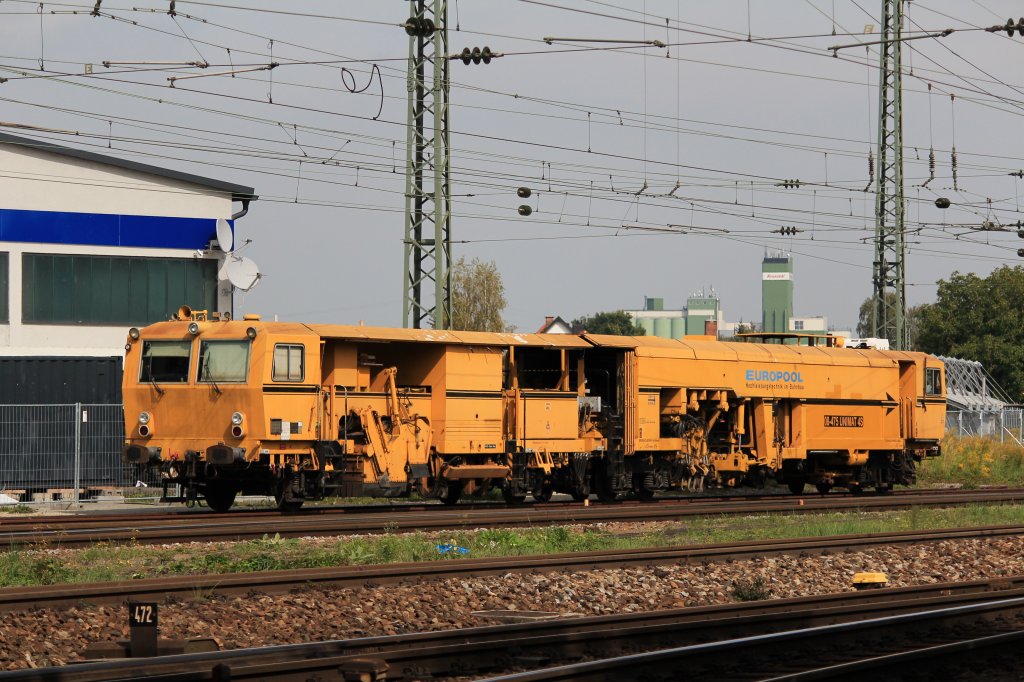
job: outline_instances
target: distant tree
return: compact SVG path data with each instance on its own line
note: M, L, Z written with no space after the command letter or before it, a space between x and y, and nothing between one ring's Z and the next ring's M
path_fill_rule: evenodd
M507 304L501 275L493 261L484 262L477 258L467 262L465 257L459 257L453 265L451 274L452 284L452 314L451 327L457 330L501 332L507 329L502 315Z
M858 320L856 331L857 337L866 338L873 336L872 312L874 297L868 297L862 303L859 309ZM910 348L916 348L922 306L910 306L907 311L907 319ZM886 297L887 301L894 301L896 296L895 292L887 292Z
M644 328L634 323L632 319L625 311L600 312L593 315L574 319L571 324L574 333L579 333L584 331L595 334L623 335L628 336L641 336L645 334Z
M985 279L972 273L964 274L955 271L948 280L939 280L936 303L920 306L918 350L981 362L991 375L1013 399L1024 402L1024 267L1004 266L995 270Z
M754 323L752 322L745 323L741 320L737 325L734 332L734 335L744 334L748 333L752 333L756 331Z

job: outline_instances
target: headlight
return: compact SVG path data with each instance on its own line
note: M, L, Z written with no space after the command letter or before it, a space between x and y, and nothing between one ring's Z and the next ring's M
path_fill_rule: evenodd
M247 337L251 340L255 339L257 335L257 330L253 327L248 327L246 330Z
M198 335L200 331L200 325L196 322L191 322L188 326L188 332L193 335Z
M231 423L236 426L238 426L242 424L244 420L243 414L239 412L234 412L231 417Z
M129 337L133 340L138 340L140 336L140 329L132 327L129 331Z
M141 425L146 425L151 421L151 416L149 413L144 411L139 414L138 420Z

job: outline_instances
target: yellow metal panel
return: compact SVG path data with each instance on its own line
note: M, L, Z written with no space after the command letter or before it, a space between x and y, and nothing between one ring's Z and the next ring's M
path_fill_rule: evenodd
M521 392L522 399L519 414L520 427L519 436L526 439L526 447L531 447L534 440L568 439L578 439L578 397L575 393L551 391L539 391L525 390Z
M610 335L585 334L582 337L595 346L617 348L635 348L639 346L644 345L644 341L650 339L647 337L641 337Z
M446 414L443 422L434 422L435 436L435 445L440 453L497 453L502 451L502 418L504 411L503 400L499 394L492 397L457 397L457 394L449 394L446 400Z
M393 342L404 341L426 343L496 346L537 346L579 348L590 347L587 343L575 335L542 334L496 333L463 331L404 329L343 325L324 325L315 324L307 325L308 329L324 338Z
M446 356L446 390L481 391L499 392L502 387L502 354L499 348L457 347L448 349Z

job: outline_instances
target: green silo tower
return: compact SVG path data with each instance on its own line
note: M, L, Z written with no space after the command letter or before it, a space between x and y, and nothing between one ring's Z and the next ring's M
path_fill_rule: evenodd
M693 335L705 335L707 321L717 322L719 317L720 301L712 288L709 295L702 291L692 295L687 299L686 334Z
M762 331L768 333L776 332L783 333L788 332L793 314L793 264L792 255L780 252L766 254L762 263Z

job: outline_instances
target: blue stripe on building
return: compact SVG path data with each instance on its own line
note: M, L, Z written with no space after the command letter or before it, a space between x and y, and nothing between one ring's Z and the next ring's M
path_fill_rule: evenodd
M59 212L0 209L0 241L101 246L193 249L204 249L211 240L216 239L216 219Z

